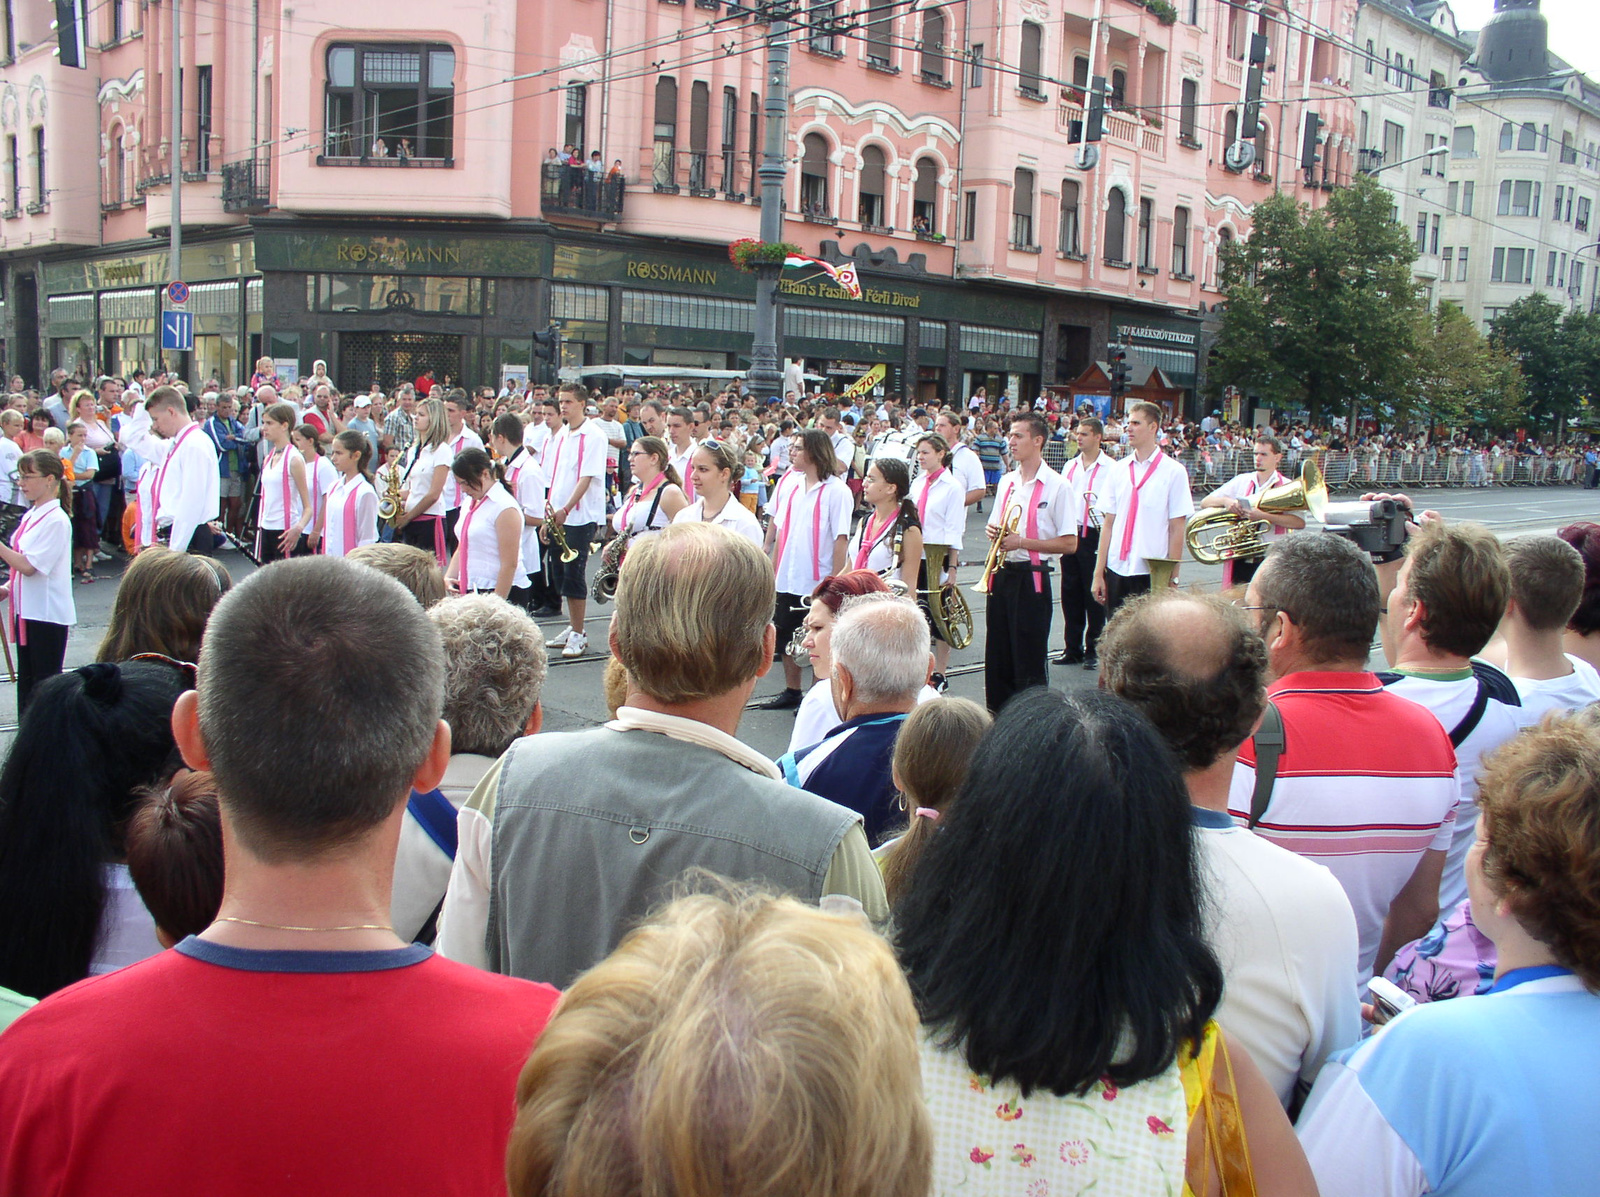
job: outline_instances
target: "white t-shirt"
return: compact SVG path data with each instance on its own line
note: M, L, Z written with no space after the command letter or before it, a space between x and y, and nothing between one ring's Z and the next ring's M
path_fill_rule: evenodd
M456 456L469 447L484 448L481 437L470 428L464 425L460 432L450 434L445 441L448 451L447 464L453 463ZM444 494L446 510L454 510L461 506L463 496L459 481L452 472L447 477L444 489Z
M348 478L340 478L326 496L327 510L322 547L323 554L343 557L353 548L376 543L378 497L374 487L364 476L357 474ZM346 536L346 513L353 515L355 535L352 543Z
M1175 518L1188 518L1194 511L1187 473L1181 465L1162 452L1152 468L1152 458L1141 462L1132 454L1112 466L1100 497L1099 508L1103 515L1117 516L1106 558L1107 568L1124 577L1149 575L1148 558L1167 558L1169 545L1169 521ZM1138 504L1129 554L1123 557L1124 521L1133 508L1133 498L1136 482L1138 486Z
M1574 670L1565 677L1539 680L1513 677L1512 680L1522 698L1524 712L1530 723L1537 720L1549 711L1574 711L1600 701L1600 672L1587 662L1571 654L1566 655Z
M976 490L986 490L986 481L981 461L975 450L965 443L959 443L952 447L952 463L950 469L962 486L964 502L966 493Z
M262 529L281 531L286 529L299 519L303 511L299 488L294 485L291 461L300 460L308 493L312 488L311 471L300 452L291 446L270 451L263 465L260 484L260 506L259 525ZM288 514L286 518L284 504L286 472L289 501Z
M505 468L506 483L517 497L524 515L524 528L521 544L523 569L530 574L541 570L542 557L537 525L527 525L526 518L530 516L540 521L545 517L547 489L543 470L536 456L530 455L523 446L506 459Z
M432 486L433 478L438 468L443 467L446 473L445 482L436 500L419 515L442 517L446 513L445 496L450 486L450 467L454 455L447 442L443 442L432 448L426 448L420 439L401 457L401 485L406 491L406 505L407 511L424 497Z
M72 568L72 522L57 499L28 510L21 520L9 543L36 569L34 575L26 576L15 570L10 571L12 606L18 618L69 626L76 624Z
M962 546L966 516L964 484L952 468L933 474L925 474L912 484L910 499L917 506L921 520L924 544L949 545L959 552Z
M307 524L307 530L314 528L318 517L324 509L328 493L339 483L338 471L327 457L317 453L314 460L306 462L308 487L312 500L312 515Z
M0 502L16 506L25 506L26 502L13 478L23 451L16 441L6 436L0 435Z
M987 521L987 526L999 528L1013 507L1022 505L1023 515L1017 526L1017 533L1025 538L1049 540L1068 534L1075 534L1075 525L1070 504L1070 491L1061 475L1042 461L1033 480L1024 482L1020 469L1011 471L998 484L996 502ZM1035 553L1017 549L1006 554L1006 562L1027 563L1036 557L1042 562L1055 561L1061 554ZM1029 507L1037 516L1030 518Z
M846 484L836 475L807 488L805 473L793 470L781 482L770 506L776 526L774 545L776 585L779 593L809 596L822 579L833 573L834 547L838 538L849 536L853 499Z
M696 495L693 485L691 468L693 455L699 444L691 439L685 449L680 453L672 443L668 440L669 463L677 472L683 483L685 495L692 500Z
M525 451L536 459L541 458L544 449L552 435L548 425L541 419L532 422L525 427L523 447Z
M608 468L615 469L619 464L621 450L609 442L625 439L625 431L621 423L616 421L598 418L593 421L602 431L607 440L607 460Z
M581 477L592 479L580 501L567 518L566 524L577 526L600 523L605 517L606 437L594 420L586 420L575 429L565 425L554 436L545 452L544 467L551 493L551 501L559 509L568 505Z
M721 509L708 521L727 528L746 537L759 547L763 541L763 531L758 520L738 498L730 496ZM681 509L672 520L674 524L706 522L703 497Z
M892 572L898 574L898 562L895 550L895 529L899 521L898 513L881 527L877 524L875 514L869 509L866 517L859 522L847 545L847 569L867 569L886 577ZM913 561L913 576L903 580L912 585L916 584L915 565ZM865 541L867 552L864 558L860 554ZM870 540L866 539L869 531L873 534Z
M503 485L495 483L479 502L468 498L458 522L456 532L458 541L457 558L458 577L463 591L493 591L498 583L502 563L497 522L506 511L513 511L521 521L522 510L517 500ZM528 586L529 580L521 562L521 535L519 531L517 547L518 560L510 583L514 589Z
M660 499L669 483L664 473L655 479L656 486L647 494L642 493L642 488L636 484L611 518L612 527L619 533L627 532L636 536L646 532L658 532L672 522L660 504Z

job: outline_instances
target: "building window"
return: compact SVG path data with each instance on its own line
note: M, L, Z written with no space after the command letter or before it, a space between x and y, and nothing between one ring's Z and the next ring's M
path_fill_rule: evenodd
M1457 270L1457 281L1462 282L1467 281L1469 252L1468 247L1461 247L1459 251Z
M455 53L446 45L384 44L340 44L328 48L325 99L325 154L330 157L365 160L370 157L451 159L453 143Z
M1434 108L1448 109L1450 107L1451 93L1444 76L1438 72L1430 72L1428 106Z
M1564 187L1558 185L1555 190L1554 202L1552 209L1552 219L1557 222L1563 222L1563 202L1565 191Z
M1365 66L1365 73L1370 76L1375 73L1374 65L1375 61L1375 44L1373 39L1367 39L1366 43Z
M1559 161L1564 164L1577 164L1577 152L1573 139L1573 135L1569 132L1563 132L1561 139Z
M983 86L984 58L984 45L980 43L972 46L970 56L969 87L976 88Z
M895 6L888 0L870 0L866 11L869 16L865 29L866 55L869 64L885 68L891 67L891 48L893 37L893 14ZM881 15L872 16L873 12Z
M1416 232L1416 247L1419 254L1426 251L1428 220L1426 213L1418 216Z
M1120 68L1113 68L1111 75L1108 103L1111 108L1118 110L1126 110L1128 106L1126 94L1127 88L1127 74L1125 70Z
M1500 185L1497 215L1526 216L1538 217L1539 213L1541 185L1538 181L1524 180L1503 180Z
M1138 231L1139 267L1149 269L1154 269L1154 199L1146 197L1139 200Z
M1454 247L1445 247L1442 254L1442 265L1440 273L1440 280L1447 283L1452 280L1454 253Z
M940 232L937 209L939 166L935 160L925 157L916 161L913 195L913 231L932 235Z
M1440 214L1434 214L1431 219L1431 231L1429 252L1434 255L1439 254L1442 218Z
M8 203L6 211L14 214L21 210L21 169L18 138L14 135L8 135L6 139L7 147L6 163L7 173L7 193Z
M858 222L864 225L883 226L887 225L885 195L886 173L886 156L880 147L871 144L861 150L861 166L858 178Z
M1198 96L1198 81L1186 78L1181 81L1180 94L1180 117L1179 136L1188 143L1196 143Z
M692 192L708 190L707 160L709 140L709 84L704 81L694 81L691 86L689 172L689 186Z
M721 127L722 175L722 188L725 193L734 193L737 189L736 175L737 141L739 127L737 90L730 87L724 87Z
M1016 247L1033 246L1034 172L1019 167L1014 173L1011 244Z
M663 77L657 80L655 91L653 131L653 183L658 188L677 188L675 153L678 90L675 78Z
M1570 293L1575 300L1582 297L1584 270L1584 264L1575 258L1571 265Z
M1491 281L1515 284L1532 284L1534 250L1521 248L1494 248L1491 267Z
M1452 157L1476 157L1475 137L1476 129L1472 126L1457 126L1452 133Z
M587 143L586 128L587 104L587 85L582 83L571 83L565 89L564 134L563 138L564 144L580 151Z
M1072 71L1072 84L1079 102L1086 102L1087 98L1089 82L1089 58L1078 54L1073 60Z
M814 51L827 54L838 54L838 36L835 31L836 3L831 0L813 0L810 6L810 29L809 48Z
M1237 139L1239 123L1239 115L1236 109L1230 107L1226 112L1224 118L1224 143L1231 146Z
M1042 96L1042 26L1030 21L1024 21L1021 26L1021 43L1019 60L1018 88L1031 96Z
M201 174L208 174L211 168L210 145L213 127L213 66L200 64L196 69L196 135L194 169Z
M761 127L761 100L759 94L752 92L750 98L748 133L748 150L750 170L750 192L752 196L759 196L761 191L761 182L759 174L762 152Z
M1550 287L1556 286L1556 282L1557 260L1558 256L1556 251L1550 250L1547 256L1547 276L1545 286Z
M962 206L960 228L960 239L964 241L976 240L977 209L977 191L964 191L962 199Z
M109 39L111 43L120 42L126 34L123 6L123 0L108 0L109 18Z
M1060 214L1060 227L1058 247L1060 253L1074 257L1082 257L1081 242L1080 184L1073 180L1063 180L1061 187Z
M946 22L942 10L934 7L923 14L921 30L920 69L922 80L941 83L946 82L945 63Z
M1459 183L1455 182L1450 182L1447 186L1447 192L1446 207L1447 211L1453 214L1457 212L1459 200Z
M1385 121L1383 131L1384 136L1383 153L1385 163L1395 163L1401 161L1404 155L1404 128L1395 122Z
M1172 273L1177 276L1189 276L1190 210L1181 206L1174 209L1172 260Z
M1431 175L1435 172L1433 164L1435 159L1430 153L1435 147L1435 135L1427 133L1424 137L1424 154L1428 156L1422 157L1421 170L1422 175ZM1440 174L1445 173L1441 167Z
M1590 219L1592 207L1592 200L1588 197L1578 197L1574 222L1574 229L1579 232L1588 232L1590 225Z
M1504 122L1501 127L1499 137L1499 150L1508 151L1513 148L1515 133L1514 125L1509 122Z
M41 126L35 126L33 130L33 148L34 182L36 198L36 204L42 208L47 201L45 139L45 129Z
M1461 200L1461 211L1462 215L1470 217L1473 213L1475 190L1475 181L1464 181L1462 185Z
M1521 127L1518 133L1516 149L1520 151L1535 151L1538 147L1538 130L1533 122L1525 122Z
M125 203L127 199L126 174L126 162L124 146L124 131L119 125L111 138L109 148L108 176L110 185L108 198L110 202L117 204Z
M828 180L828 143L821 134L813 132L805 135L802 145L803 149L801 167L801 193L800 198L802 215L820 217L831 216Z
M1107 264L1126 266L1126 225L1127 221L1126 196L1120 188L1112 188L1108 197L1107 219L1104 243L1104 256Z

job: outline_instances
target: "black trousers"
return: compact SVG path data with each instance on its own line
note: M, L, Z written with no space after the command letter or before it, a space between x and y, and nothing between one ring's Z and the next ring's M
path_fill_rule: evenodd
M447 553L453 556L458 546L458 540L456 534L456 528L461 512L461 507L447 509L445 516L445 534Z
M1232 564L1232 584L1236 586L1246 586L1255 575L1264 560L1264 556L1251 559L1236 559Z
M1123 576L1107 568L1105 575L1106 580L1107 600L1105 608L1105 618L1109 619L1125 600L1137 595L1148 593L1151 588L1151 580L1149 575Z
M19 718L25 712L35 686L47 678L61 674L69 628L65 625L31 619L19 620L24 626L25 632L14 637L19 642L14 645L18 709Z
M1064 649L1070 655L1095 655L1106 616L1105 608L1091 598L1100 534L1100 530L1092 528L1080 536L1077 552L1062 557L1061 594L1060 598L1065 634Z
M1049 575L1026 566L1006 565L995 574L986 609L985 697L989 709L997 714L1016 692L1048 683L1047 654L1054 602ZM1036 592L1035 578L1041 583Z

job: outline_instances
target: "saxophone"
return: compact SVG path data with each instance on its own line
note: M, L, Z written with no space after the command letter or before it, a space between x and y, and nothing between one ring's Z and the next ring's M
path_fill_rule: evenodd
M619 578L620 568L627 550L628 543L632 535L631 531L624 531L605 543L601 553L600 564L591 583L590 594L593 601L600 604L608 603L615 595Z
M387 469L387 481L384 494L380 500L378 508L378 520L391 525L404 509L399 470L392 466Z

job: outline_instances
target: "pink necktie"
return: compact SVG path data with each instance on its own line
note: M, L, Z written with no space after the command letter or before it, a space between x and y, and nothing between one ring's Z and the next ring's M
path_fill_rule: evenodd
M928 474L920 496L917 502L917 509L920 523L926 526L926 512L929 496L932 486L944 472L946 468L942 467Z
M1139 504L1140 491L1156 469L1163 457L1162 452L1158 449L1150 459L1143 477L1136 482L1132 480L1138 464L1136 459L1130 459L1130 482L1132 486L1132 495L1124 526L1119 557L1125 561L1130 559Z

